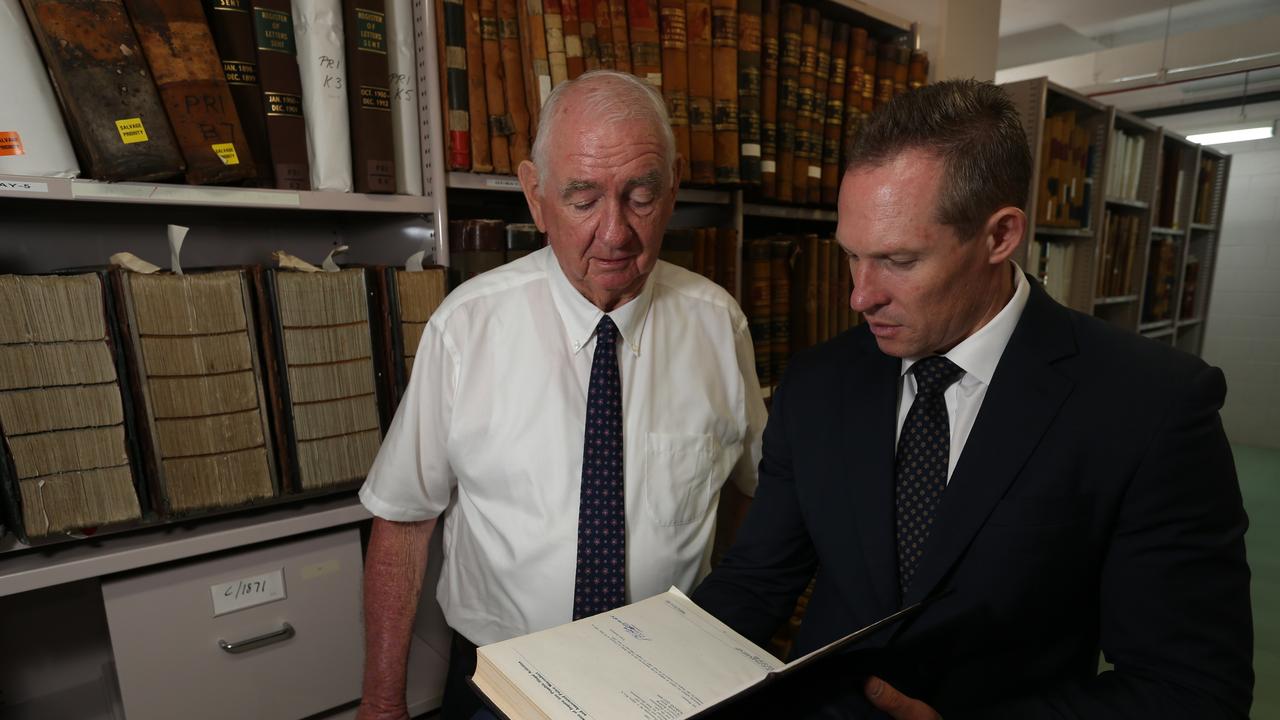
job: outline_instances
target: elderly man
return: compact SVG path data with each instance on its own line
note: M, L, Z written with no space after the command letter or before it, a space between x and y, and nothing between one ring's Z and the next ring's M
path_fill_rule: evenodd
M425 329L409 387L360 496L376 518L368 552L365 583L366 663L362 718L404 718L405 666L411 625L423 578L428 541L443 513L443 564L437 596L455 636L443 716L469 718L480 705L463 681L474 670L474 647L552 627L664 591L672 584L689 590L708 570L717 506L725 480L732 475L737 490L726 491L742 508L754 489L764 411L745 317L730 295L702 277L657 260L662 237L673 210L681 166L661 97L634 76L601 70L555 88L543 111L530 162L522 163L518 175L535 222L547 234L550 247L466 282L447 297Z
M1247 524L1229 447L1217 415L1226 394L1223 374L1198 359L1060 306L1010 260L1024 235L1031 159L1016 110L1003 91L987 83L945 82L894 99L863 127L840 190L837 239L847 255L853 278L851 308L864 314L865 324L794 358L775 398L765 434L758 493L735 545L693 598L743 634L763 642L788 614L811 576L817 579L794 649L803 654L908 604L936 597L916 618L871 640L860 655L817 672L783 699L786 717L1000 718L1245 718L1252 688L1249 576L1243 539ZM1099 650L1115 669L1098 673Z

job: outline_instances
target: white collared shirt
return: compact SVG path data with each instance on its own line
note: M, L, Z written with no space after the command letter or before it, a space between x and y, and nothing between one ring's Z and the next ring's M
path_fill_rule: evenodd
M1012 298L995 317L944 355L965 372L960 379L948 387L944 393L950 427L950 452L948 468L948 483L975 422L996 368L1026 305L1031 290L1025 275L1015 262L1013 266L1015 288ZM916 394L916 378L909 370L921 357L902 359L896 437L900 439L901 431Z
M409 385L359 497L373 514L392 521L417 521L444 515L442 577L436 593L449 625L480 645L563 624L571 619L576 565L577 526L587 391L595 344L595 328L603 313L570 285L549 247L466 282L447 297L425 329ZM664 591L673 584L688 592L708 570L720 487L730 475L745 494L753 495L765 415L745 315L725 291L699 275L660 261L637 297L609 314L621 333L618 349L623 398L627 595L629 603Z

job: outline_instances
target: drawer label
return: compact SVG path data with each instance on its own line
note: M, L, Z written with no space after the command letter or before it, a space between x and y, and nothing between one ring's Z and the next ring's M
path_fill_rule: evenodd
M270 572L214 585L210 587L214 610L213 617L287 598L282 568Z

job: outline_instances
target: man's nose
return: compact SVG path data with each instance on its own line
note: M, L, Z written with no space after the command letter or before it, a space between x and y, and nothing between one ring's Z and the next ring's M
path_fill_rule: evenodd
M853 289L849 301L851 309L860 313L866 313L887 304L887 299L875 276L874 268L870 267L868 262L853 263L852 276Z
M597 241L608 247L621 247L627 245L631 238L633 233L621 201L615 200L605 203L599 225L596 233Z

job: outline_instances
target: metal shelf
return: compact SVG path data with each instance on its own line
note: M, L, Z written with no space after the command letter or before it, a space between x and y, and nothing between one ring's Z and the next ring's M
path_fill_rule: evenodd
M1190 327L1201 323L1201 318L1190 318L1183 320L1179 320L1177 324L1178 328Z
M1153 331L1158 331L1167 328L1171 330L1173 325L1173 320L1160 320L1146 323L1141 323L1137 326L1140 333L1147 334Z
M1147 202L1134 199L1129 199L1113 197L1108 197L1105 202L1109 205L1142 209L1148 209L1149 205Z
M831 222L837 222L837 211L799 206L775 205L755 203L744 203L742 211L743 216L769 217L786 219Z
M1150 233L1155 234L1177 236L1183 236L1186 232L1181 229L1170 228L1166 227L1153 226Z
M1094 303L1095 306L1113 305L1136 302L1140 297L1137 295L1127 295L1125 296L1116 296L1095 298Z
M429 197L420 196L346 193L322 191L297 191L255 188L222 187L156 183L109 183L96 180L0 175L0 196L28 200L61 200L131 204L263 208L286 210L419 214L434 213L434 203Z
M1049 226L1043 227L1038 225L1035 229L1035 235L1046 235L1073 238L1092 238L1093 234L1092 230L1088 228L1062 228Z
M1218 228L1214 224L1198 223L1192 222L1189 227L1193 230L1206 231L1214 231Z
M1149 331L1142 331L1142 336L1153 339L1171 336L1174 334L1174 328L1170 326L1165 328Z

